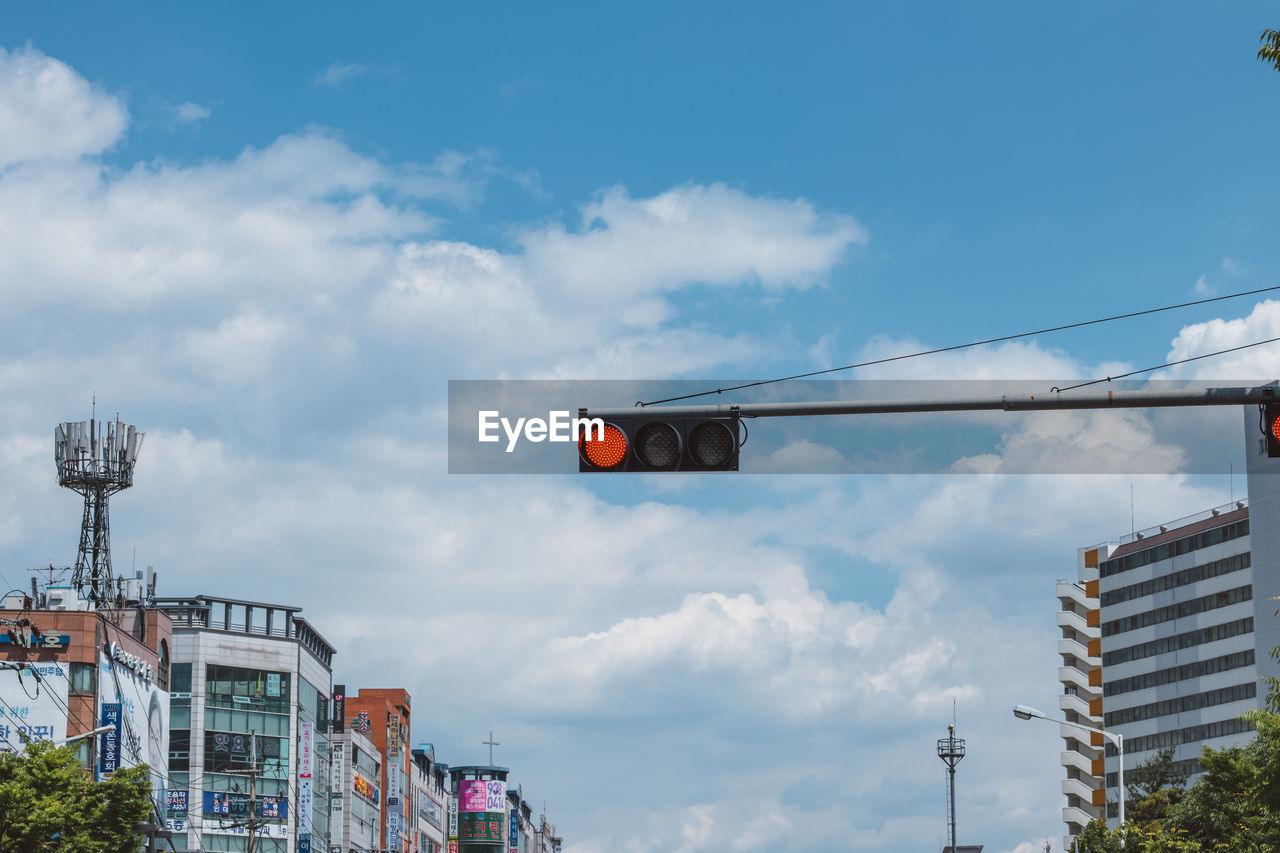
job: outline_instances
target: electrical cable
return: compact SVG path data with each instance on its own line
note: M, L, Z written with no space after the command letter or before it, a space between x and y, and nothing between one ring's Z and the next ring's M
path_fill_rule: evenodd
M1063 387L1055 387L1051 390L1055 392L1063 392L1111 381L1115 379L1121 379L1136 375L1225 354L1280 341L1280 337L1276 337L1243 345L1170 362L1125 373Z
M1225 295L1068 324L961 344L921 351L772 379L762 380L690 394L676 396L645 402L637 401L636 406L641 407L696 398L715 394L799 379L930 355L961 350L969 348L1072 329L1183 308L1279 290L1279 285Z

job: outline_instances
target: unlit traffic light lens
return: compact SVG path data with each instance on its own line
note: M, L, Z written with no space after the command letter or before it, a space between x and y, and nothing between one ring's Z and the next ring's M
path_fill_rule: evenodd
M680 457L680 436L673 425L661 422L653 422L644 425L636 434L635 443L635 452L642 465L656 469L667 469L676 467Z
M628 441L623 431L613 424L605 423L602 439L596 430L588 428L580 439L580 450L591 464L599 468L612 468L620 464L626 456Z
M735 437L727 425L721 422L709 421L696 426L689 435L689 453L698 464L710 468L719 468L725 466L732 457L735 444Z

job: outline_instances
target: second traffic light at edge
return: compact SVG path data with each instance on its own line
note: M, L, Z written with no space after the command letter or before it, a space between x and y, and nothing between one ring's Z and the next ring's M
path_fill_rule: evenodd
M738 470L742 426L737 416L686 418L667 418L655 413L651 414L610 418L604 422L603 436L598 429L587 429L578 441L579 472L734 471Z

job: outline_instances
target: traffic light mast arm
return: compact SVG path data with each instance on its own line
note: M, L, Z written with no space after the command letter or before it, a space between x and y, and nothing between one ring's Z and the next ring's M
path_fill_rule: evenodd
M868 414L888 414L998 410L1021 411L1176 407L1262 404L1280 402L1279 383L1273 382L1267 385L1194 389L1171 391L1115 391L1066 394L1055 392L1040 394L924 400L835 401L781 403L746 403L738 404L579 409L580 417L609 419L642 415L697 418L736 415L743 418Z

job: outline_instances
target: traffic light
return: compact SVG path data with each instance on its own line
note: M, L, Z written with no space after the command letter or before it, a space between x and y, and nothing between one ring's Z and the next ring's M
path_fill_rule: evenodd
M740 445L740 421L737 415L711 417L673 418L653 414L611 418L602 422L603 429L586 424L578 440L579 472L738 471Z
M1262 420L1261 427L1265 437L1266 449L1266 455L1271 458L1280 457L1280 403L1266 403L1261 406L1262 412Z

